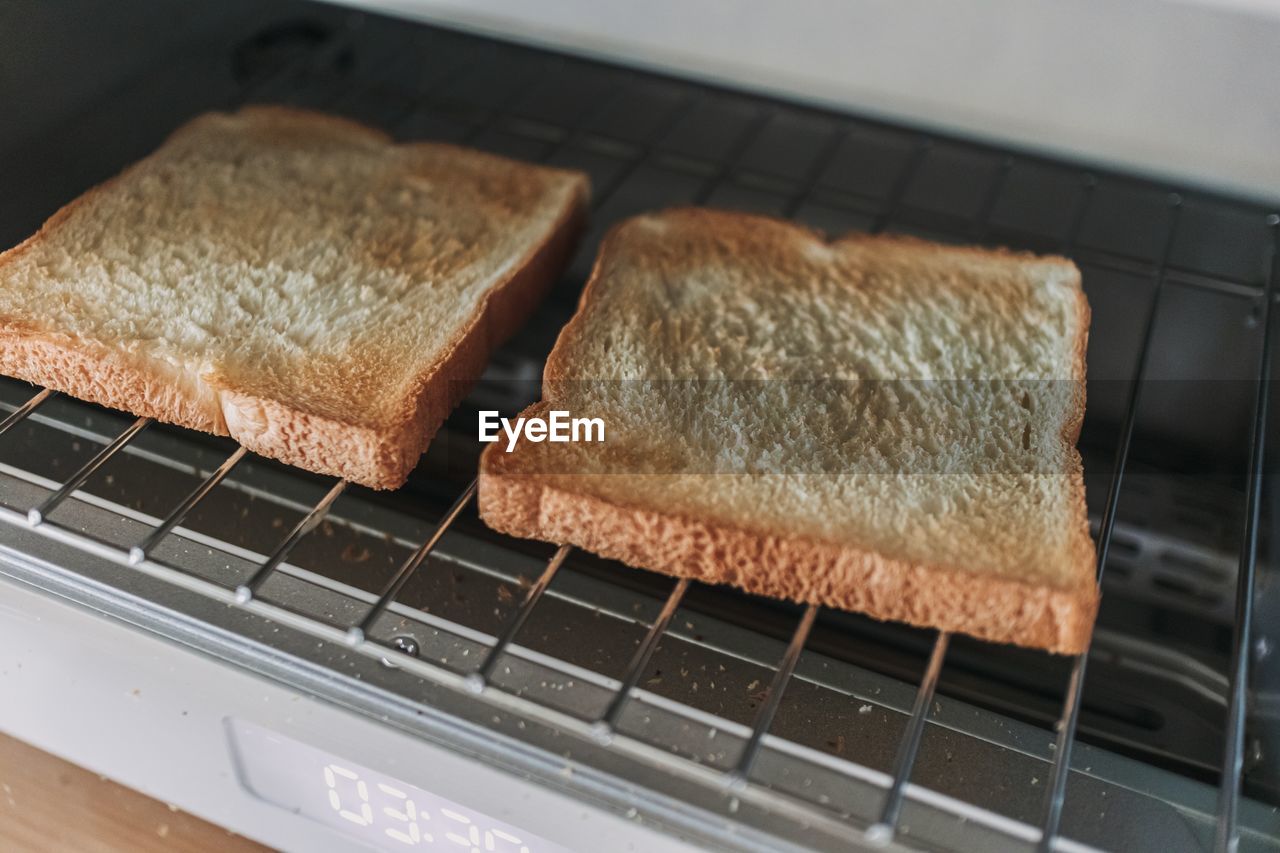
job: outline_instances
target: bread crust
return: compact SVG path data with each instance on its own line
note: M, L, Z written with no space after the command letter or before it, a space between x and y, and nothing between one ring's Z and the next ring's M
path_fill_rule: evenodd
M511 265L509 274L486 291L473 314L434 361L419 372L393 418L378 425L326 415L243 391L213 375L195 380L165 363L22 324L12 318L0 317L0 372L83 399L192 429L231 437L253 452L319 473L333 475L377 489L393 489L402 485L443 422L479 378L492 352L520 327L564 269L584 228L588 189L584 176L543 241ZM388 135L347 119L284 107L254 106L242 111L289 128L304 120L310 126L363 136L372 142L390 143ZM142 166L143 160L80 196L56 212L34 235L0 256L0 268L17 259L77 210ZM208 115L199 117L174 131L169 140L188 132Z
M205 399L181 393L171 376L165 376L165 365L140 362L110 348L87 345L67 337L39 332L0 320L0 374L12 376L103 405L200 431L223 435L227 433L221 418L211 418L209 403L215 399L210 388Z
M630 507L553 487L537 477L494 471L491 458L500 451L491 446L483 455L478 494L480 516L492 529L511 535L576 546L635 567L714 584L728 584L756 594L860 612L875 618L967 634L986 640L1040 648L1061 654L1077 654L1087 650L1098 603L1096 585L1059 589L940 566L889 559L874 552L797 537L767 535L673 513Z
M1063 588L942 565L909 562L850 545L737 527L676 512L628 504L572 489L573 475L546 476L524 472L496 444L487 448L481 460L477 501L481 517L492 528L511 535L573 545L635 567L716 584L728 584L758 594L861 612L876 618L971 635L986 640L1038 648L1061 654L1082 654L1089 646L1100 597L1094 578L1095 551L1089 533L1081 460L1075 446L1084 416L1086 355L1089 306L1079 286L1079 272L1069 260L969 247L945 248L981 257L1028 258L1064 265L1076 290L1077 335L1073 345L1074 406L1062 426L1066 472L1072 482L1070 556L1079 580ZM569 345L585 321L583 311L602 281L612 242L619 239L623 222L606 236L574 318L565 326L548 361L544 377L544 401L556 400L556 382L569 374ZM853 235L835 240L880 241L923 251L939 251L941 247L912 237ZM678 215L715 218L717 228L735 229L744 221L767 218L685 208ZM784 222L807 239L826 239L810 229ZM527 416L549 403L542 402L525 411Z

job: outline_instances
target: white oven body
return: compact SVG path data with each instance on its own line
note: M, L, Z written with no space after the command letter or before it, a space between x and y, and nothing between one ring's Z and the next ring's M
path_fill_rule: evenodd
M227 722L234 719L252 723L441 795L575 851L628 850L662 853L700 849L695 845L570 795L536 784L451 748L351 711L284 684L8 579L0 581L0 667L5 695L26 699L0 702L0 731L240 834L280 850L315 853L397 849L402 845L390 838L381 848L260 799L246 788L229 742Z

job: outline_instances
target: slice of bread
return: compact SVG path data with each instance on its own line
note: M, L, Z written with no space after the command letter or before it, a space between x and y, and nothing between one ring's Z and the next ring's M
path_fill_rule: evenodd
M525 417L557 410L605 421L604 444L531 442L493 444L481 458L480 513L489 526L511 534L576 545L627 564L747 590L1062 653L1086 649L1098 601L1077 438L1084 410L1084 361L1089 312L1075 265L1064 259L937 245L910 238L851 236L832 241L788 222L709 210L681 209L630 219L607 236L576 315L563 331L545 368L543 397Z
M0 256L0 372L102 404L232 438L256 453L379 489L402 484L442 422L482 371L494 347L516 330L565 265L584 221L589 182L583 174L529 165L445 144L394 144L381 132L325 115L274 107L252 107L233 114L205 114L176 131L157 152L63 208L33 237Z

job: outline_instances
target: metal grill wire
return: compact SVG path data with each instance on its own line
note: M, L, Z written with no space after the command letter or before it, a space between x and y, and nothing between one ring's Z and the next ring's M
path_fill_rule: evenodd
M1243 726L1247 694L1250 632L1263 475L1272 335L1270 310L1280 269L1280 218L1273 214L1268 219L1274 234L1273 262L1263 297L1263 343L1258 368L1243 546L1241 550L1229 699L1229 730L1224 750L1215 851L1233 853L1239 842L1237 819L1244 745ZM1116 451L1097 543L1099 583L1105 568L1143 385L1143 379L1169 262L1176 241L1181 195L1171 192L1169 202L1173 210L1160 259L1152 271L1154 285ZM899 748L879 820L866 830L868 840L880 844L892 839L948 646L949 634L938 633ZM1057 731L1053 777L1047 791L1037 847L1046 851L1055 847L1078 723L1087 655L1075 659ZM726 786L741 787L750 782L750 769L819 610L810 605L797 626L734 770L725 773ZM613 739L620 711L690 584L678 581L628 666L617 693L594 727L603 742ZM348 642L363 644L375 619L386 609L475 494L474 480L444 515L427 541L404 563L361 622L348 630ZM570 552L567 545L558 550L467 684L478 691L491 687L486 679L496 660L517 635ZM315 528L347 484L338 480L236 593L236 601L247 605L297 542ZM131 564L147 562L150 550L226 477L245 454L240 447L142 541L119 556ZM151 421L141 417L27 516L31 527L54 527L47 514L125 446ZM893 224L907 189L935 141L920 135L869 230L880 232ZM735 175L736 163L771 117L765 110L744 132L692 200L703 203ZM962 236L981 241L987 236L989 215L1015 160L1007 155L984 193L980 212L967 223ZM817 178L848 130L834 133L808 171L802 188L787 199L783 212L792 216L814 192ZM503 103L470 129L463 141L473 141L507 117L507 109L540 84L542 76L531 74ZM1081 171L1082 195L1060 250L1070 255L1098 178ZM601 208L636 170L656 157L658 148L646 144L594 201ZM42 390L0 422L1 436L50 399L51 391ZM543 158L550 159L571 141L581 125L603 101L598 99L569 123ZM668 130L697 109L703 98L695 95L671 111L663 126ZM260 89L306 72L295 65L260 85ZM334 89L322 107L360 94ZM408 108L383 123L393 130L412 113ZM468 70L462 62L441 77L461 76ZM631 75L620 72L614 90L630 84ZM247 88L231 107L253 98L255 88ZM63 530L70 537L89 537Z
M1142 340L1130 390L1097 541L1097 584L1101 584L1112 539L1123 479L1134 432L1147 360L1149 355L1169 256L1176 237L1181 198L1175 194L1168 199L1175 210L1169 224L1160 261L1154 273L1155 285L1142 336ZM1074 660L1063 710L1057 729L1052 780L1046 794L1039 850L1048 852L1058 831L1069 776L1071 753L1078 727L1085 673L1088 657L1087 653L1077 656Z
M1280 217L1272 215L1273 253L1270 278L1264 292L1261 319L1263 334L1252 432L1246 514L1237 580L1235 619L1229 696L1228 729L1224 749L1215 848L1216 853L1235 853L1239 846L1238 818L1241 782L1244 767L1245 729L1256 574L1257 570L1260 520L1265 474L1264 463L1274 332L1271 319L1277 281L1280 276L1280 221Z

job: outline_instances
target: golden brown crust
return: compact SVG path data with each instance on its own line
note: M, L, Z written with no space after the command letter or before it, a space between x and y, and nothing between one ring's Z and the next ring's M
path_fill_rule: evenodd
M11 324L0 327L0 373L18 378L103 405L205 432L226 435L220 422L209 417L209 408L190 396L178 392L177 387L158 365L146 365L127 359L117 352L104 347L89 347L65 337L22 330Z
M1064 424L1062 436L1071 467L1072 517L1067 523L1074 523L1076 527L1072 542L1072 561L1091 582L1091 588L1094 594L1094 607L1087 628L1090 638L1100 592L1096 582L1097 553L1089 531L1088 512L1082 462L1076 446L1081 432L1085 413L1087 388L1086 382L1088 333L1091 321L1091 310L1080 283L1080 273L1073 263L1067 261L1073 271L1076 290L1077 326L1079 330L1073 352L1072 380L1073 384L1073 411Z
M440 426L480 375L492 352L519 328L564 268L585 224L587 193L585 178L558 216L545 241L511 266L511 274L487 290L474 314L435 361L420 371L393 420L375 426L309 411L301 404L286 404L244 391L214 376L195 384L164 364L130 357L111 348L19 324L15 319L0 317L0 372L87 400L197 430L233 437L251 451L309 470L334 475L374 488L387 489L401 486ZM342 118L283 107L248 107L243 111L275 123L282 132L297 132L302 119L310 131L317 127L368 137L370 142L390 142L384 133ZM77 210L145 164L143 160L88 191L56 212L35 235L0 256L0 268L16 259ZM200 116L172 133L170 140L188 132L210 116Z
M257 117L275 122L284 131L296 130L304 121L309 127L326 126L337 132L366 136L371 142L387 144L392 142L393 138L384 131L342 116L334 115L283 104L251 104L238 109L238 115ZM203 119L216 115L216 113L207 113L196 118L179 128L172 134L171 138L189 130Z
M854 232L828 240L831 244L850 243L874 243L882 245L892 245L908 248L915 252L931 254L938 253L966 256L979 260L1001 259L1059 265L1069 268L1078 275L1074 262L1060 255L1039 254L1001 246L989 247L934 242L913 235L880 233L872 234Z
M1094 550L1089 534L1080 459L1075 447L1084 413L1084 385L1089 307L1079 287L1079 272L1070 261L981 248L940 246L910 237L853 235L832 241L879 241L928 252L958 252L978 258L1030 259L1067 266L1077 289L1078 334L1073 350L1074 407L1061 428L1073 493L1071 563L1079 567L1078 581L1064 589L946 566L912 563L848 545L741 528L677 513L611 501L572 487L572 476L545 477L525 472L496 445L488 448L481 458L478 499L481 518L494 529L513 535L571 544L636 567L713 583L726 583L754 593L861 612L870 616L1067 654L1083 653L1088 647L1100 597L1093 576ZM573 369L568 343L578 335L613 248L627 222L607 234L579 303L579 310L562 331L544 371L544 400L556 400L555 384ZM808 239L825 239L810 229L768 218L682 208L667 214L714 221L716 229L732 232L730 239L750 238L751 227L782 224Z
M760 214L691 206L676 206L644 213L614 225L606 236L606 240L643 218L691 220L713 228L727 240L756 240L761 234L786 232L790 238L813 241L834 246L847 243L872 243L877 245L907 248L915 254L940 254L968 256L978 260L1016 260L1063 266L1078 276L1078 270L1071 260L1061 255L1041 254L999 246L991 247L934 242L911 234L851 232L833 235L801 223Z
M502 533L576 546L632 566L715 584L729 584L753 593L860 612L876 618L967 634L986 640L1041 648L1055 653L1074 654L1087 650L1098 603L1097 588L1091 584L1067 590L1029 584L992 575L980 575L946 567L893 560L869 551L796 537L771 536L667 512L620 506L593 496L554 488L535 477L496 473L490 462L501 449L491 445L482 457L478 497L480 514L485 523Z

